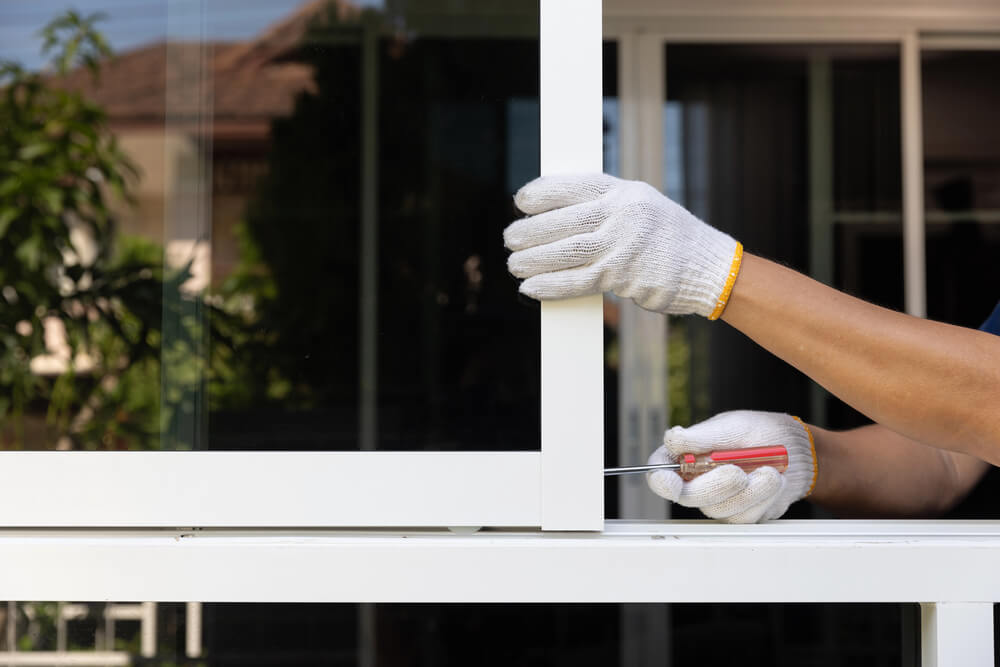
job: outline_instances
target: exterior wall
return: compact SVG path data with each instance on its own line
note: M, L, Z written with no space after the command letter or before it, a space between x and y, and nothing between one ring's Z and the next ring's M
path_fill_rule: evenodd
M194 231L174 230L168 233L165 227L167 202L178 195L180 175L198 163L197 146L190 136L176 132L171 133L161 126L137 129L126 127L114 130L122 148L137 166L139 175L133 189L135 204L119 202L116 206L123 234L138 236L160 244L169 243L169 237L186 239L195 236ZM248 140L250 151L240 155L231 155L216 151L212 203L211 257L199 255L198 263L201 271L211 271L211 281L217 284L231 272L239 258L234 229L243 218L252 196L255 179L264 172L266 144L258 139Z

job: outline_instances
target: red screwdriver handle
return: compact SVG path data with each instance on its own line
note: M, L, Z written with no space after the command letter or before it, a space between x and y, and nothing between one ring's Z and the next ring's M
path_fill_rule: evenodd
M783 473L788 469L788 455L787 450L783 445L770 446L728 450L721 450L699 455L691 454L685 454L680 457L680 466L679 475L686 480L690 480L721 465L736 465L748 473L761 467L767 466L774 467L778 472Z

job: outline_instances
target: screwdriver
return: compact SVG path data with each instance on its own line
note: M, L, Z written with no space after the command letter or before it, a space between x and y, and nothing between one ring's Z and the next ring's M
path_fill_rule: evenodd
M782 473L786 471L788 466L788 452L783 445L727 450L720 450L701 455L682 454L678 463L669 463L604 469L605 476L632 474L664 469L676 470L684 480L688 481L719 466L732 464L736 465L748 473L761 467L772 466Z

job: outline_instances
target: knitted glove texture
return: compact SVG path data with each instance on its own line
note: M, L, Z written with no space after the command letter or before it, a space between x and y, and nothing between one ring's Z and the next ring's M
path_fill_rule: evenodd
M644 182L622 180L605 174L543 176L527 184L514 196L517 207L529 216L514 222L504 232L505 245L512 251L507 264L512 275L524 279L519 291L535 299L561 299L611 291L622 298L630 298L647 310L676 314L694 313L715 319L721 312L738 271L742 248L732 237L709 226Z
M783 515L790 504L810 494L817 474L816 459L810 431L800 420L787 414L744 410L721 413L705 421L687 428L676 426L666 431L663 445L650 456L649 464L676 462L681 454L701 454L719 450L775 445L785 445L789 456L789 468L784 474L771 467L762 467L748 474L733 464L722 466L686 482L673 470L659 470L647 473L648 484L657 495L685 506L699 508L706 516L729 523L750 523L775 519Z

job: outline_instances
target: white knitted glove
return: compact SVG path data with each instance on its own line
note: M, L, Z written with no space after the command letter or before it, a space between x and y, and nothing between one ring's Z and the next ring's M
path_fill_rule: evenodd
M510 224L503 233L506 246L512 251L507 264L512 275L524 279L519 291L535 299L560 299L610 291L632 300L647 310L676 314L696 313L714 319L721 315L739 270L743 247L728 235L709 226L644 182L621 180L605 174L543 176L527 184L515 196L516 207L530 216Z
M701 454L713 451L761 446L785 445L790 461L787 471L782 474L772 467L762 467L748 474L734 465L725 465L685 482L674 470L657 470L646 474L651 489L658 495L685 506L698 508L708 517L731 523L750 523L775 519L781 516L793 502L805 497L812 491L818 471L811 431L802 421L787 414L744 410L721 413L705 421L687 428L676 426L666 431L663 444L649 457L649 464L676 462L679 456L686 453Z

